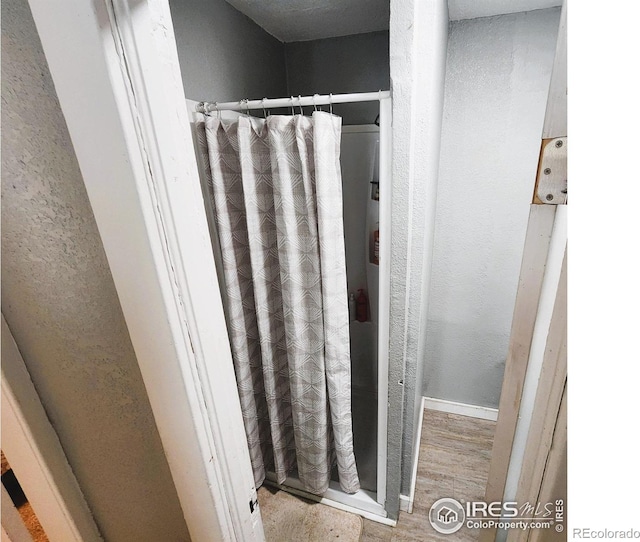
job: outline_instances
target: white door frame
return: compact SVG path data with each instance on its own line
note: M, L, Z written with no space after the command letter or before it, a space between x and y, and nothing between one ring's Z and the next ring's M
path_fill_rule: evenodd
M264 536L241 415L230 349L197 173L168 0L28 0L32 12L72 140L162 442L192 541L220 540L263 541Z
M1 319L2 353L1 403L2 423L2 449L50 542L100 542L102 538L54 429L43 407L8 325L2 315ZM8 534L18 542L20 529L10 517L15 516L3 493L2 514L2 523ZM5 510L9 515L5 525Z

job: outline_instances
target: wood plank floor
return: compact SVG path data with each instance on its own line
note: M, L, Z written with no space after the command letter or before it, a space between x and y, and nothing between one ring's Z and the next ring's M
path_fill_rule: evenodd
M439 412L427 409L424 416L413 514L401 512L397 526L393 528L365 519L361 538L361 542L413 542L421 541L466 542L477 541L479 530L470 530L465 527L453 535L441 535L432 528L428 520L428 513L431 506L438 498L449 497L462 501L482 500L487 479L495 426L495 422L458 415Z

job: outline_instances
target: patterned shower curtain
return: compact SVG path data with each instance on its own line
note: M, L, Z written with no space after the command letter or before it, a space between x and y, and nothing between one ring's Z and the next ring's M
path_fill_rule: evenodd
M221 249L227 301L227 317L237 381L256 486L261 486L267 470L275 473L278 483L295 474L308 492L321 495L327 490L333 466L337 464L341 489L350 494L360 489L353 448L348 306L342 209L342 191L339 159L341 118L318 110L311 116L269 116L266 120L243 116L234 121L205 117L203 145L207 145L216 223Z

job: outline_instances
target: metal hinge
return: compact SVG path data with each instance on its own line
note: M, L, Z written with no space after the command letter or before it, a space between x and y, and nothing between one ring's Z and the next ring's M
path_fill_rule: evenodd
M567 137L557 137L559 138L546 139L542 140L538 171L536 182L536 187L533 203L544 204L565 204L567 201Z

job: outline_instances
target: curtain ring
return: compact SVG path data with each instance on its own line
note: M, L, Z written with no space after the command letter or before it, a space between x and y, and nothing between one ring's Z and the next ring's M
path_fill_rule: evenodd
M298 96L299 101L299 105L300 111L302 116L304 116L304 112L301 104L301 95Z
M266 98L263 98L262 101L262 105L264 117L265 119L267 118L267 114L264 103Z
M291 105L292 115L295 116L294 99L294 97L292 96L290 97Z
M317 110L316 98L317 94L314 94L312 97L312 101L315 113L316 111L317 113L318 108Z
M329 97L330 113L333 114L332 101L332 92L331 94L330 92Z
M214 106L216 111L217 111L217 118L220 119L221 117L221 113L218 107L218 102L214 102Z

